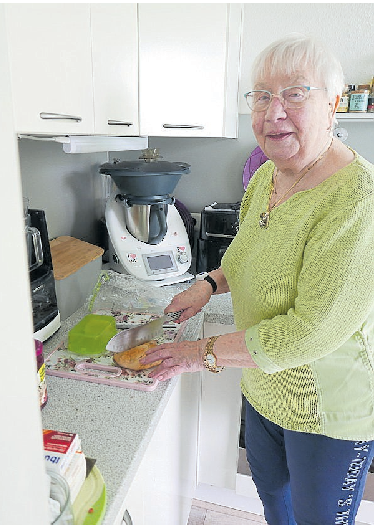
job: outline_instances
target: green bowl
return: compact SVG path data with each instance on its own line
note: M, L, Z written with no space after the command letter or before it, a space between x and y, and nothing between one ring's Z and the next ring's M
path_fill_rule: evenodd
M68 350L73 353L83 355L100 355L105 352L107 343L117 332L115 320L113 316L90 314L83 318L80 322L71 329L68 334Z

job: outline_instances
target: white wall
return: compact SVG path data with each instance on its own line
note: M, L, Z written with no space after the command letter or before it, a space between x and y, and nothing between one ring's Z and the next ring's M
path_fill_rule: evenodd
M79 238L88 242L96 242L97 219L101 216L103 209L103 203L101 199L101 180L98 170L101 163L107 162L107 153L87 154L67 154L63 152L62 143L35 141L27 139L21 139L18 144L20 153L23 195L28 198L30 208L45 209L49 237L53 238L62 235L68 235Z
M369 83L374 73L374 3L327 3L316 2L312 3L244 3L244 19L241 74L239 108L241 113L248 113L248 109L245 104L242 95L251 89L250 80L250 74L253 61L257 55L261 51L274 40L282 37L291 32L296 32L317 37L327 44L341 62L344 72L346 83L361 84Z

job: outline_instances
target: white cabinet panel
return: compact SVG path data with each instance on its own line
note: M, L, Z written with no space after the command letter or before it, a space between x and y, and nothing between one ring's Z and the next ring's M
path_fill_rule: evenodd
M9 233L3 232L1 243L3 254L12 253L12 264L7 266L7 277L2 280L0 310L1 326L0 339L3 350L1 362L3 371L0 388L1 398L0 414L1 428L0 439L1 461L0 488L0 524L5 525L19 525L23 523L30 525L46 525L50 523L49 514L43 448L41 414L37 383L29 277L22 205L21 180L17 144L13 123L11 92L5 30L4 4L0 4L0 113L1 117L0 134L0 153L2 160L2 175L0 179L0 189L3 196L0 217L1 223L8 226ZM17 382L12 372L17 354ZM22 329L19 323L22 318Z
M197 484L197 466L198 416L200 385L200 373L195 373L181 375L161 418L126 497L125 505L133 521L133 525L186 525Z
M239 452L239 440L242 400L240 387L241 369L235 368L226 368L221 374L213 374L206 371L201 372L202 376L202 386L199 443L199 483L235 490L237 468ZM213 323L204 323L204 337L234 332L236 329L234 325L225 325Z
M91 4L92 50L93 64L95 133L109 135L139 135L138 97L138 42L137 19L137 4L128 3L110 4Z
M6 4L7 27L16 131L23 133L92 133L94 124L93 112L92 67L90 37L90 4L35 4Z
M141 133L153 136L237 136L237 102L241 21L241 4L180 4L139 4L139 31L140 47L139 62L140 78L140 117Z

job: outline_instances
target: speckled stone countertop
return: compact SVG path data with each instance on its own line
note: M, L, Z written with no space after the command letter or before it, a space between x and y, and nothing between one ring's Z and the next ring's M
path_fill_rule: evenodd
M47 376L48 402L42 412L43 428L79 433L85 455L96 459L96 463L105 481L107 493L107 508L103 525L120 525L115 521L150 440L173 390L177 382L177 378L158 384L154 391L147 392L51 376ZM88 308L92 305L92 311L113 307L133 310L141 308L151 312L161 313L174 295L187 288L189 283L184 283L156 288L127 275L121 275L110 271L106 273L110 280L102 284L97 294L64 322L58 332L44 344L44 355L48 355L66 337L69 330L89 312ZM213 296L204 310L188 321L180 339L195 340L201 337L203 321L227 324L232 324L233 320L229 293L221 296Z

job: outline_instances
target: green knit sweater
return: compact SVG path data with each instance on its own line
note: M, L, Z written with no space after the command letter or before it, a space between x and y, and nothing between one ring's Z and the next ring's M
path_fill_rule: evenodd
M269 160L255 174L248 186L241 205L239 231L222 259L222 268L230 288L237 330L246 330L245 340L249 351L259 368L242 369L242 391L248 400L262 416L286 429L326 435L334 438L352 440L373 440L372 310L373 306L373 165L355 153L354 161L312 189L298 192L271 212L268 230L259 227L259 213L266 211L274 165Z

